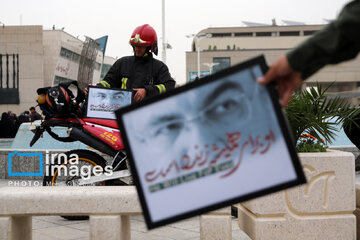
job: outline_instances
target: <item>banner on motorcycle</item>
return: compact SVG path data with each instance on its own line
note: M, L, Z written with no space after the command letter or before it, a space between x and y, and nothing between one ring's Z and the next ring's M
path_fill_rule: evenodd
M120 89L116 89L112 88L112 89L102 87L92 86L88 87L87 112L86 116L90 118L112 119L116 119L114 111L120 108L131 104L133 97L133 91L129 90Z
M163 225L274 192L305 183L306 180L295 149L273 85L263 86L258 84L256 80L268 70L264 57L260 56L181 87L150 99L121 109L116 112L121 134L126 148L147 225L149 229Z

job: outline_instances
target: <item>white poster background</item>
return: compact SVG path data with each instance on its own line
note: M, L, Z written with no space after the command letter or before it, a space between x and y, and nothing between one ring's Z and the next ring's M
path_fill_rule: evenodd
M131 104L132 96L132 91L125 91L114 89L110 89L98 88L90 87L88 94L89 95L87 107L87 117L96 118L112 119L116 119L114 111L120 108Z
M224 77L224 78L127 113L123 117L124 124L138 173L151 220L155 222L255 192L290 181L296 180L297 176L269 96L265 88L256 82L256 78L262 75L259 66ZM206 169L218 169L212 174L206 174Z

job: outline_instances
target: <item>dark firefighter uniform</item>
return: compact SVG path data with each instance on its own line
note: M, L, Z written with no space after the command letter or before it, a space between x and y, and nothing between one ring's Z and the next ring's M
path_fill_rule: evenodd
M160 93L162 93L175 87L175 82L170 74L167 66L162 62L154 58L150 52L147 52L143 57L129 56L121 58L114 63L102 81L97 84L99 86L114 88L126 89L130 90L136 88L146 88L146 98Z

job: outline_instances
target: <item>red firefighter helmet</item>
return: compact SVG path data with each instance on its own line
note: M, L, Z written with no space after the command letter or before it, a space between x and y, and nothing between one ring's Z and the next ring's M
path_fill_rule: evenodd
M155 31L150 25L146 24L137 27L133 32L130 39L129 43L133 46L137 46L150 47L151 52L153 52L156 56L158 52L157 39L157 35Z

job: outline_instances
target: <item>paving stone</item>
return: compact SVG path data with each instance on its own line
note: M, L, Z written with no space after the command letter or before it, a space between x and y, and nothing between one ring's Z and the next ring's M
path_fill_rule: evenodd
M69 240L73 240L81 238L85 238L89 236L89 232L75 229L65 226L58 226L56 227L52 227L41 229L33 230L33 235L34 233L39 234L43 234L49 237L48 239L55 238L53 239ZM36 240L36 238L33 239Z
M231 226L232 228L231 217L228 215L215 215L207 214L201 216L200 227L200 232L201 240L215 240L219 239L226 240L231 240Z
M180 240L185 240L194 237L198 236L196 237L200 238L200 236L199 232L197 232L186 230L185 231L183 230L172 227L162 227L162 228L151 230L151 233L155 235L163 237L167 237Z
M58 225L54 223L49 222L36 219L33 218L32 221L32 229L34 230L47 228L52 227L57 227Z

